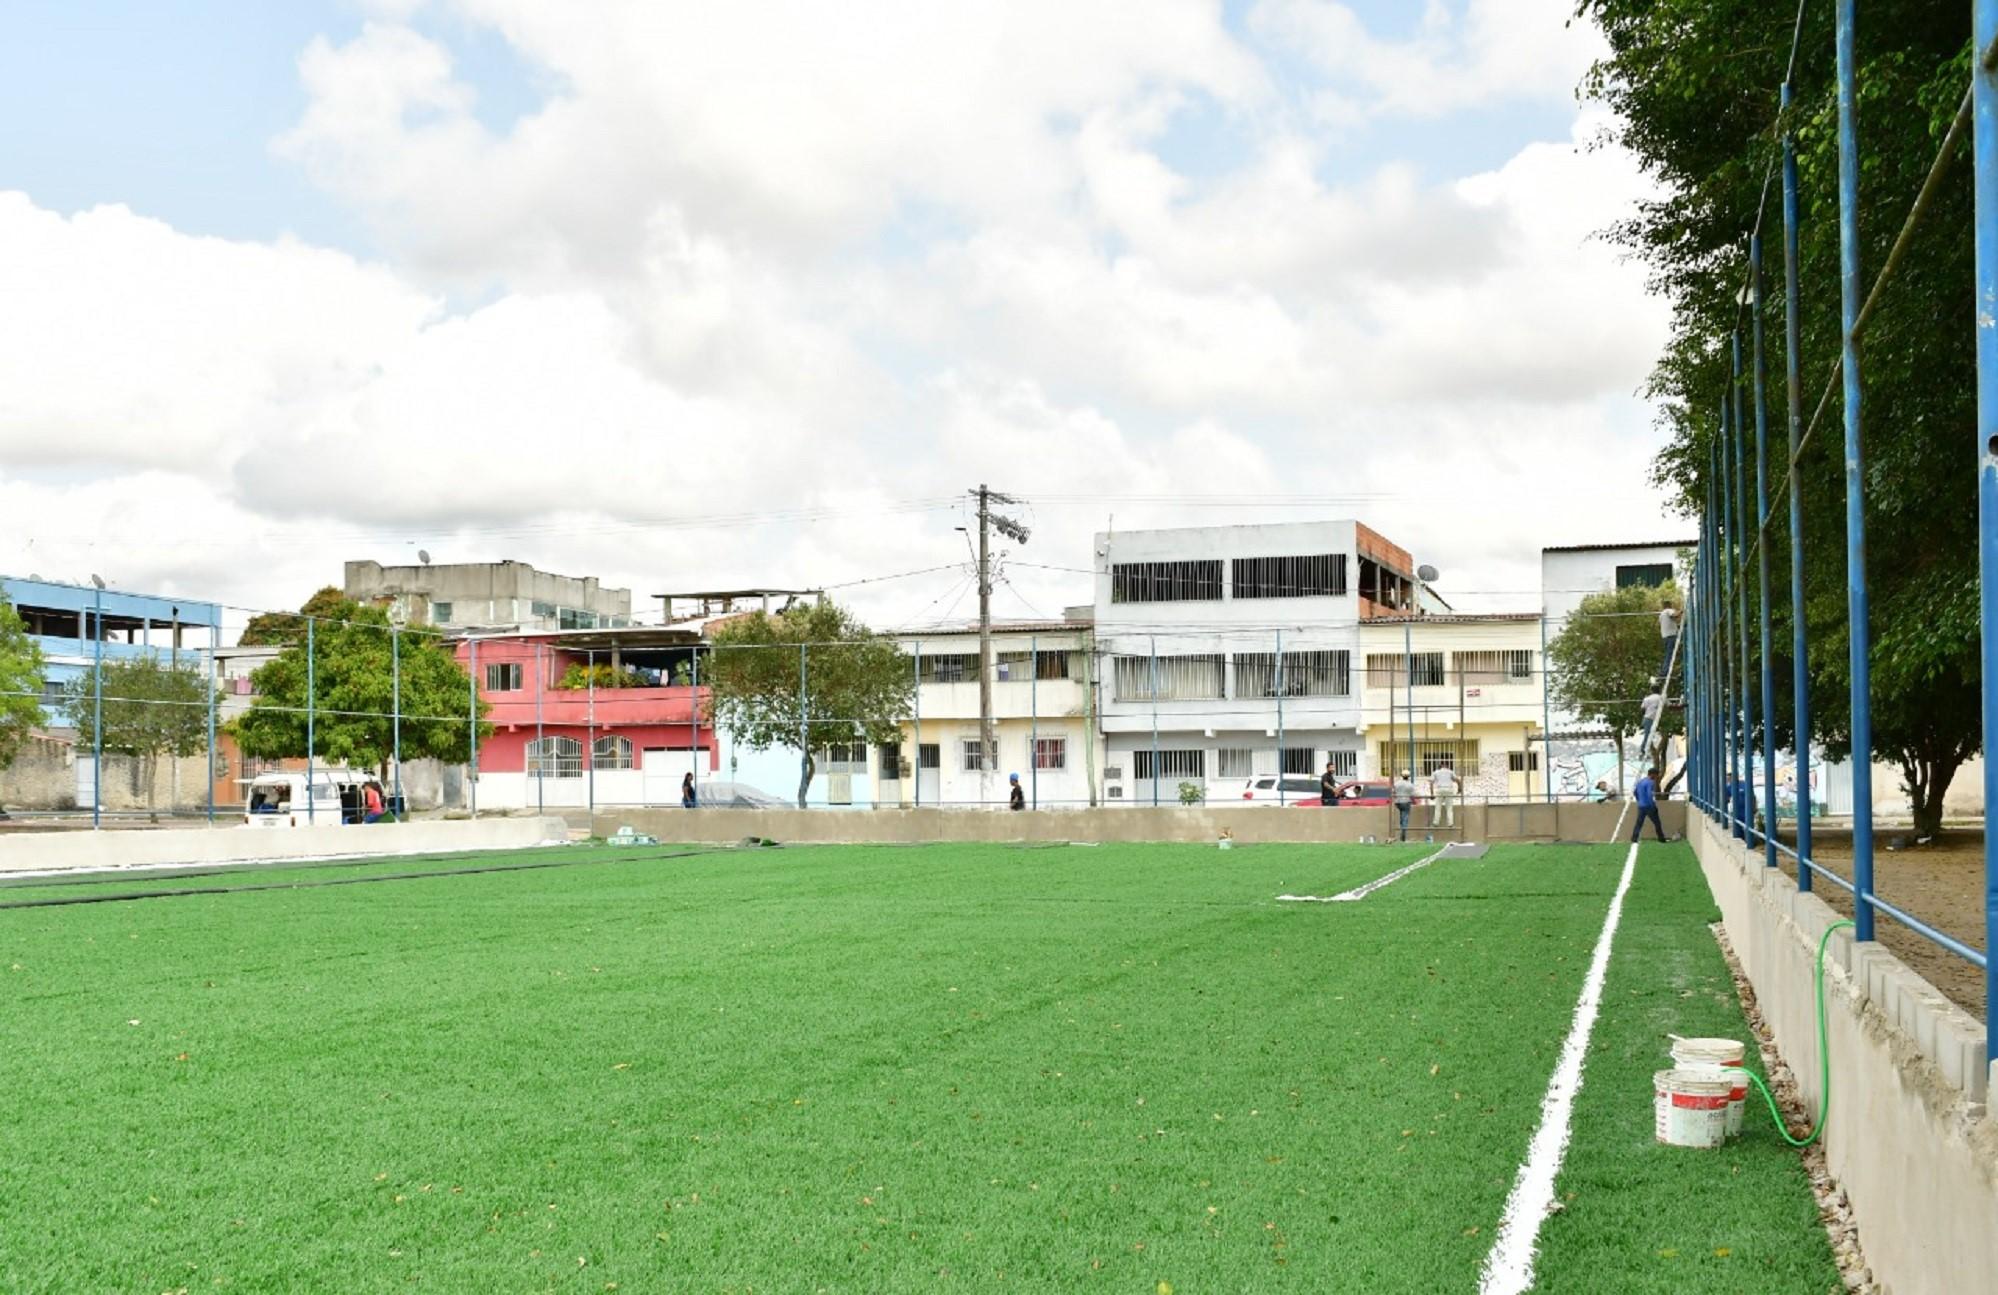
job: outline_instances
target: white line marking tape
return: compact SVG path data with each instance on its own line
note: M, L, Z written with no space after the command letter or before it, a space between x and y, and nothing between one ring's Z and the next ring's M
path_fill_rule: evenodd
M1446 854L1451 847L1447 846L1413 863L1353 889L1328 897L1284 894L1276 898L1283 902L1314 902L1321 903L1354 902L1418 870Z
M1612 946L1638 854L1637 843L1632 843L1597 941L1570 1027L1541 1105L1541 1118L1502 1212L1492 1250L1488 1253L1480 1274L1479 1295L1519 1295L1533 1286L1536 1242L1542 1223L1554 1204L1554 1187L1569 1139L1573 1102L1581 1087L1587 1047L1598 1014Z

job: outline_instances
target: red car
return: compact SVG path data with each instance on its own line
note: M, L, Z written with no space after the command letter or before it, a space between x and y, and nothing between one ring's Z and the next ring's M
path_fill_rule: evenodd
M1392 781L1387 779L1364 779L1342 784L1335 807L1357 806L1362 807L1379 807L1392 805ZM1323 808L1323 797L1313 797L1308 799L1291 802L1298 807ZM1426 799L1418 795L1414 799L1414 803L1421 803Z

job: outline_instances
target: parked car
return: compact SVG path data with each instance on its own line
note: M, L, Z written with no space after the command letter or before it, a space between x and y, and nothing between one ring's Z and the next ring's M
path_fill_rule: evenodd
M1336 807L1379 807L1392 805L1392 779L1362 779L1342 784ZM1322 797L1315 796L1295 803L1300 807L1323 807ZM1427 798L1419 794L1413 797L1413 803L1424 803Z
M1281 776L1281 789L1277 775L1260 775L1247 780L1243 786L1240 799L1252 805L1298 804L1307 798L1314 804L1318 803L1321 785L1315 776L1286 774Z
M375 780L370 774L338 767L319 768L312 774L312 805L308 811L305 773L280 771L261 774L250 781L246 789L244 823L253 828L294 827L307 824L330 825L361 822L364 785Z

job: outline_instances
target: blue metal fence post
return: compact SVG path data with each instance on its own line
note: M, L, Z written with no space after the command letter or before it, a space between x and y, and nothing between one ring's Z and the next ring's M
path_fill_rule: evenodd
M594 649L586 653L588 685L586 719L587 747L587 783L588 813L592 821L592 835L594 835L594 817L595 811L594 780L596 757L596 733L594 717L595 674L594 659Z
M1792 635L1793 749L1796 761L1797 817L1795 840L1799 861L1797 879L1800 891L1810 891L1813 872L1803 861L1812 858L1811 723L1804 582L1802 487L1799 459L1803 432L1799 310L1799 195L1794 137L1787 124L1792 90L1786 80L1781 89L1781 105L1786 119L1782 138L1785 283L1785 351L1789 462L1788 475Z
M1732 836L1743 837L1736 810L1740 800L1733 781L1739 760L1738 732L1734 720L1740 684L1740 673L1734 660L1733 645L1736 616L1736 587L1739 583L1733 556L1740 532L1733 477L1727 469L1736 432L1731 421L1729 398L1723 396L1721 412L1721 444L1716 479L1720 482L1723 505L1720 563L1723 581L1720 655L1724 662L1726 682L1722 720L1724 761L1723 788L1724 815Z
M1984 792L1986 1004L1998 1003L1998 831L1998 753L1992 752L1992 737L1998 734L1998 77L1988 56L1998 38L1998 0L1974 0L1973 45L1975 244L1977 310L1980 612L1983 731L1985 735ZM1998 1029L1986 1027L1987 1060L1998 1060Z
M1274 677L1276 696L1276 718L1278 753L1277 785L1279 804L1285 804L1284 782L1284 758L1285 722L1283 701L1286 685L1284 674L1284 659L1280 628L1275 633Z
M399 626L391 624L392 654L392 711L395 813L394 821L401 822L406 816L401 777L400 734Z
M695 786L695 801L697 807L700 803L699 755L700 719L699 668L699 648L697 643L690 651L690 763Z
M477 639L468 639L468 800L471 817L476 820L477 814L478 745L477 717L478 686Z
M307 798L309 823L316 823L314 796L316 737L316 641L315 618L307 617Z
M1158 700L1158 679L1156 645L1155 636L1148 636L1148 648L1150 656L1150 687L1152 722L1152 803L1155 808L1159 803L1159 745L1157 704Z
M1544 803L1553 803L1552 764L1551 704L1548 693L1547 620L1544 601L1539 627L1540 639L1539 677L1543 703L1543 726L1540 758L1543 785ZM1529 801L1531 787L1529 782Z
M102 603L102 585L98 582L94 596L93 631L94 653L93 676L93 723L92 810L94 831L101 827L102 794L103 708L103 645L104 635ZM212 798L213 766L211 749L210 758L210 785Z
M1038 743L1038 703L1037 696L1038 674L1038 658L1037 635L1030 636L1030 734L1029 753L1032 808L1038 810L1038 773L1041 761Z
M921 775L922 763L920 688L921 682L921 641L915 640L912 660L914 725L914 758L913 775L915 782L913 801L914 807L921 808Z
M1765 867L1777 868L1774 721L1772 697L1775 687L1771 655L1772 620L1770 600L1769 509L1766 398L1767 369L1763 341L1763 279L1760 235L1750 237L1750 255L1752 286L1753 396L1755 423L1756 497L1758 574L1761 739L1764 789L1763 806L1764 823L1763 840Z
M1847 581L1851 702L1852 828L1855 940L1874 940L1873 880L1872 729L1870 709L1870 626L1866 566L1861 405L1862 395L1859 343L1854 330L1862 302L1858 209L1859 162L1856 129L1854 0L1837 0L1835 13L1837 78L1844 453L1847 525Z
M809 720L807 644L799 643L799 727L798 732L800 748L801 773L809 759ZM809 781L802 780L800 808L805 808L809 801Z
M218 700L215 685L217 651L221 632L221 615L219 607L211 615L207 667L206 761L207 765L207 819L212 825L215 815L214 776L217 748L217 712Z
M1741 336L1738 329L1732 336L1731 385L1734 465L1733 478L1736 506L1735 568L1739 680L1737 721L1740 735L1736 745L1738 795L1741 801L1742 839L1751 846L1755 844L1753 774L1754 731L1751 717L1753 713L1753 676L1750 671L1749 638L1749 584L1747 568L1749 539L1746 446L1748 430L1742 402L1743 373Z

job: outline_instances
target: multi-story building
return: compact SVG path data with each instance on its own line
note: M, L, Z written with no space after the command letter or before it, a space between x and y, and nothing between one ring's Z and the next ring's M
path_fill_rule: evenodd
M630 590L602 588L595 577L572 577L543 572L519 561L385 567L371 560L346 561L342 590L349 599L368 604L389 606L411 624L424 624L460 633L480 628L549 631L623 627L632 624Z
M1368 619L1358 630L1363 662L1361 731L1368 745L1368 764L1382 776L1409 769L1426 795L1430 776L1446 761L1455 770L1467 799L1524 799L1545 791L1540 771L1544 676L1539 645L1540 616L1535 612L1482 614L1449 613Z
M1102 666L1101 724L1105 743L1103 790L1108 801L1164 803L1217 786L1271 772L1315 774L1330 761L1343 777L1372 773L1360 738L1361 708L1354 673L1360 626L1376 618L1406 614L1418 605L1417 569L1409 553L1359 522L1337 521L1099 533L1094 548L1096 639ZM1425 590L1422 607L1441 607Z

